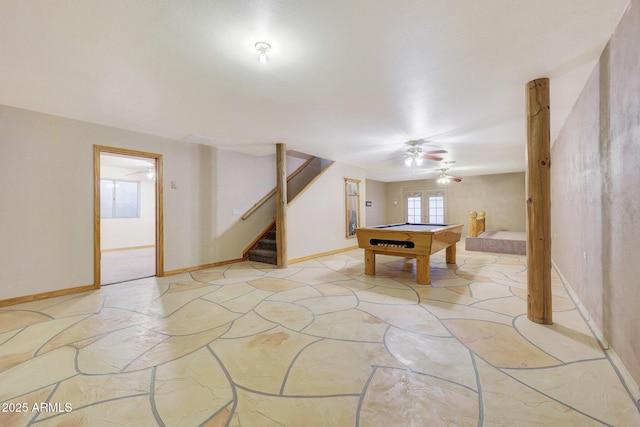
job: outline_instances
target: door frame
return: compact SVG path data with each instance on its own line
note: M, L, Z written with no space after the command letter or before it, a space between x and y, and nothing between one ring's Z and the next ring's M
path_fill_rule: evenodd
M428 222L429 218L429 204L428 197L441 193L444 197L444 221L446 224L447 210L448 212L447 203L448 205L447 189L443 188L417 187L413 187L409 188L403 188L403 220L405 223L408 219L408 215L407 198L412 194L421 196L421 222Z
M94 288L97 289L101 287L101 244L100 233L101 229L100 206L100 154L115 154L152 159L155 163L156 178L155 195L155 243L156 253L155 258L156 272L156 276L160 277L164 276L164 257L163 196L163 166L162 155L158 154L128 149L104 146L98 145L94 145L94 252Z

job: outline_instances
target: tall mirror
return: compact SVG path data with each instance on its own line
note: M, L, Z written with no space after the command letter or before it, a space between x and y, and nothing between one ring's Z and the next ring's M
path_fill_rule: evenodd
M346 237L349 238L355 237L355 229L360 226L360 212L359 208L360 204L360 199L359 188L360 180L345 178L345 195L346 217Z

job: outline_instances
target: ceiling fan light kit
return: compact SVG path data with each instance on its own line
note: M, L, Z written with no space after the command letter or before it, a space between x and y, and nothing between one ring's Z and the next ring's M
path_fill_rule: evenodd
M146 174L147 179L151 180L155 180L156 175L155 166L151 165L147 167L147 170L133 172L126 175L127 176L129 176L141 174Z
M405 154L405 166L410 167L420 167L424 164L424 160L426 159L434 161L442 161L443 157L436 155L439 154L444 154L448 152L445 150L439 150L425 151L418 145L423 143L425 141L417 140L413 140L405 143L411 147L406 149Z
M449 169L445 168L442 168L437 170L441 171L436 183L442 184L446 184L450 182L451 181L457 182L461 182L462 178L449 175L445 172Z
M415 166L419 167L423 165L422 148L418 146L416 141L409 142L410 148L407 149L405 153L405 165L408 167Z

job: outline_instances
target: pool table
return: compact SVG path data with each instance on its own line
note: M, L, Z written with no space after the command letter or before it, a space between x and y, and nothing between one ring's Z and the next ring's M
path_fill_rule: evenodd
M412 258L416 258L417 275L416 280L418 284L430 284L430 255L446 248L446 263L456 263L456 242L460 241L463 224L424 224L402 223L357 228L356 231L359 247L365 249L365 275L375 275L375 255L379 254Z

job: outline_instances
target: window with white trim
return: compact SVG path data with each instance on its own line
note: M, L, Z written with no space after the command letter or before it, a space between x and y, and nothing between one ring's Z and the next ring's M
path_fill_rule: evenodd
M405 218L408 223L445 224L446 192L441 190L436 190L416 189L414 190L405 190L404 194L405 204Z
M140 218L140 181L129 181L110 179L100 179L100 214L101 218Z
M422 208L421 210L422 203L421 196L407 196L407 222L412 223L421 223Z
M444 224L444 194L435 194L428 196L428 204L429 214L428 223L433 224Z

